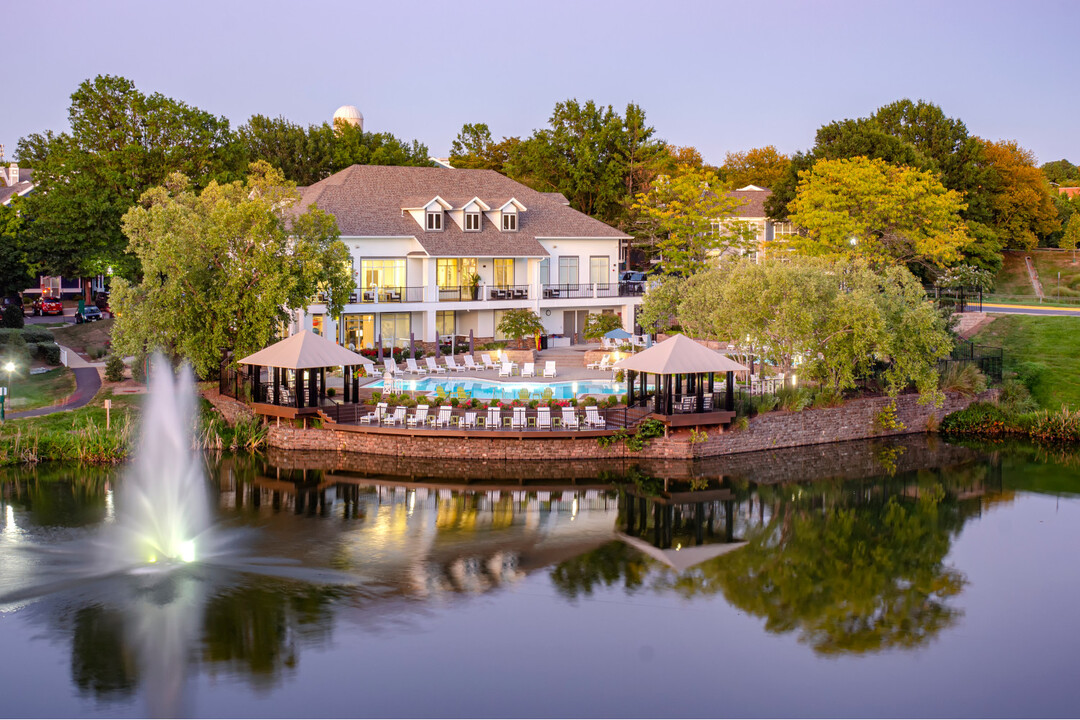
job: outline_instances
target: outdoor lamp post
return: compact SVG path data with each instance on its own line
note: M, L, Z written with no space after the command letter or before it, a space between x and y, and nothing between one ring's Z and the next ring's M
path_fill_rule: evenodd
M14 362L8 360L3 368L7 373L7 383L5 391L1 397L0 395L0 420L4 420L6 415L6 407L7 401L10 396L11 380L12 374L16 367Z

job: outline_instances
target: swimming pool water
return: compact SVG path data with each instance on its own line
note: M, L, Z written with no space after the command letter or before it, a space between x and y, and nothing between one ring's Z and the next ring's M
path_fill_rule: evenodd
M399 391L429 393L435 394L440 386L447 394L455 394L459 388L477 399L517 399L522 389L527 390L531 396L540 396L546 388L552 388L554 399L570 399L585 394L620 395L626 392L626 384L599 380L567 381L545 383L541 382L501 382L489 380L458 378L427 378L399 379L395 381L395 389ZM384 382L380 379L364 387L382 390Z

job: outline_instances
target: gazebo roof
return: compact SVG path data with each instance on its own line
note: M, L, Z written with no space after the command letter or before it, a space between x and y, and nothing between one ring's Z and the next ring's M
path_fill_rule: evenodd
M317 334L304 330L273 345L239 360L240 364L282 368L294 370L341 366L364 365L372 368L373 363L370 359L349 350Z
M615 368L662 375L746 371L750 369L725 356L706 347L682 334L678 334L649 348L616 362L613 366Z
M623 542L680 573L700 564L744 547L747 543L743 541L728 543L683 547L679 549L660 549L640 538L621 533L617 533L616 537Z

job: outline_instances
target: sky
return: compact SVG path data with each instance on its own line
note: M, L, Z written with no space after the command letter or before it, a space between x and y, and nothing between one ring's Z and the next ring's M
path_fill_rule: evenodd
M187 0L183 2L0 0L1 48L16 44L21 55L0 74L0 138L10 162L19 138L33 132L66 130L70 96L82 81L100 74L123 75L148 94L156 91L228 118L235 128L254 114L285 117L303 125L328 121L339 105L356 105L365 116L365 129L423 141L434 156L445 156L464 122L486 122L495 138L527 135L546 124L557 101L592 99L621 111L631 101L643 107L658 136L671 144L696 146L709 163L721 164L726 153L772 144L786 154L811 147L818 127L834 120L867 116L883 105L904 98L928 100L965 123L970 133L993 140L1012 139L1035 153L1039 163L1064 158L1080 164L1080 80L1075 57L1080 14L1080 0L797 1L658 1L558 0L338 2L327 0Z

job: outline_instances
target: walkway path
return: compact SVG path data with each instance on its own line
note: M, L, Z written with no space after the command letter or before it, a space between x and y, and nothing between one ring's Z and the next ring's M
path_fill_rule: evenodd
M43 416L58 412L77 409L85 406L93 399L101 386L101 380L98 367L103 367L103 363L88 363L72 350L60 346L67 353L69 366L75 374L76 390L59 404L20 412L9 413L6 418L13 419Z
M1025 257L1025 262L1030 281L1034 289L1036 294L1040 299L1044 299L1043 289L1039 280L1037 272L1033 264L1031 256Z
M1080 307L1071 308L1050 306L1028 305L994 304L984 302L981 309L985 312L999 314L1014 314L1080 317Z

